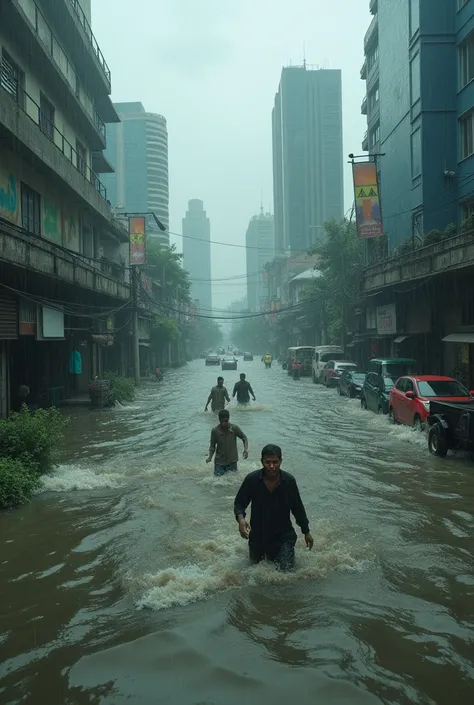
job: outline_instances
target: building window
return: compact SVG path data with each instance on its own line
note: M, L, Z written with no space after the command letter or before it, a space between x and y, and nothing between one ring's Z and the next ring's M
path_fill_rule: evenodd
M468 218L474 214L474 200L468 200L470 201L466 201L461 204L461 220L463 221Z
M422 209L412 213L412 237L413 241L421 243L423 238L424 233L423 214Z
M412 105L418 101L421 97L421 84L420 61L420 55L418 52L413 58L410 64L410 77L411 99L411 103Z
M8 92L11 97L24 109L25 105L25 92L24 88L25 84L25 77L24 73L8 54L8 53L2 50L2 58L0 70L0 84L3 89Z
M379 89L378 84L369 94L368 98L369 110L373 110L375 106L376 106L379 100Z
M410 0L410 36L412 36L419 30L420 24L420 0Z
M421 174L422 170L422 155L421 132L421 127L412 133L411 138L411 150L412 172L412 178L415 178Z
M369 138L369 146L371 149L375 147L378 143L380 140L380 126L378 125L377 127L370 131Z
M474 32L469 35L469 36L459 48L459 87L462 88L467 85L470 81L474 79Z
M367 55L367 62L368 70L370 71L378 59L379 53L378 45L376 45Z
M51 103L42 92L40 95L40 109L39 120L40 128L45 135L50 139L54 141L55 109Z
M460 130L461 152L461 159L465 159L474 153L474 137L473 132L474 126L473 111L460 119Z
M79 172L86 178L87 172L87 151L83 144L78 140L76 138L76 165Z
M37 235L41 235L41 220L40 216L41 212L41 195L22 182L21 187L22 224L23 229L32 234Z

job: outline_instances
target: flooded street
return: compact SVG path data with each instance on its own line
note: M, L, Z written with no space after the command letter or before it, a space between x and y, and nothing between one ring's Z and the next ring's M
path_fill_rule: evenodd
M238 364L254 388L258 403L246 411L230 406L231 418L249 435L250 459L239 463L239 474L215 479L205 460L214 417L202 410L219 371L200 360L167 374L164 384L144 385L134 406L101 412L73 411L62 463L56 474L46 480L46 490L25 508L0 515L1 574L0 671L0 703L89 704L253 705L264 704L372 705L376 703L462 705L474 702L474 464L466 457L439 460L429 456L425 438L360 409L360 405L303 379L295 383L278 365L267 371L259 361ZM232 512L234 495L245 473L258 467L261 446L273 442L283 446L283 468L296 474L316 546L308 553L299 534L295 574L279 574L269 564L251 567ZM230 393L239 373L225 372Z

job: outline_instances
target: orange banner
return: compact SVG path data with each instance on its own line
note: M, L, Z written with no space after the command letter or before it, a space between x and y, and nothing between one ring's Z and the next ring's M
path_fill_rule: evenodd
M134 217L129 219L130 254L130 265L144 265L146 261L145 238L145 217Z
M379 191L377 170L375 162L360 162L358 163L353 163L353 173L356 213L356 218L359 237L364 239L369 238L378 237L383 235L383 228L379 195Z

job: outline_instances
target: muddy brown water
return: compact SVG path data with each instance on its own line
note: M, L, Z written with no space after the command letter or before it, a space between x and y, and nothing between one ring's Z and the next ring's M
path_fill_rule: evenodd
M132 407L101 412L73 411L61 465L29 507L0 515L0 704L89 705L93 704L250 705L314 705L371 705L377 703L459 705L474 703L474 489L474 465L467 457L430 458L424 438L410 430L391 426L384 419L360 410L360 406L304 379L294 383L277 365L266 371L258 360L240 364L254 387L259 402L248 410L233 410L233 417L250 438L250 460L241 462L238 476L215 479L204 462L213 418L202 412L206 396L218 373L198 361L167 375L164 384L144 386ZM316 545L310 554L299 539L296 573L283 576L267 565L249 567L245 542L239 539L231 502L245 472L258 467L259 449L267 442L279 442L284 452L283 467L297 475ZM231 387L239 374L226 372L226 384Z

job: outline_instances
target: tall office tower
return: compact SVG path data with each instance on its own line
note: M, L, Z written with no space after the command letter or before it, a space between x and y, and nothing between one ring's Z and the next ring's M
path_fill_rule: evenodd
M183 260L184 268L189 272L192 285L191 292L192 299L197 300L200 311L205 314L210 313L212 306L211 263L210 222L203 207L203 202L198 199L191 199L188 204L188 209L182 221L183 245Z
M272 260L275 254L274 221L273 215L266 213L261 208L261 213L250 220L246 234L247 284L247 299L249 309L253 312L265 311L268 299L267 280L265 265Z

